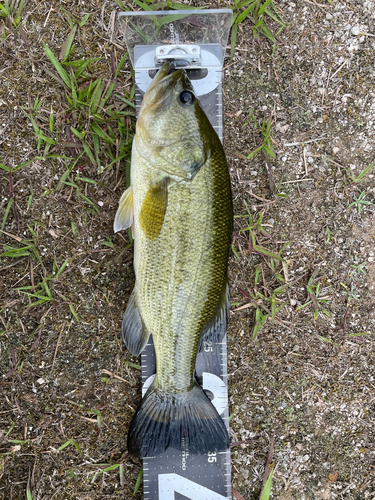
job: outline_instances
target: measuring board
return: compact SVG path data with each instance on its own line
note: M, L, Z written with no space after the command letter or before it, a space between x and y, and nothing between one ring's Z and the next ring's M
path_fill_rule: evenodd
M174 62L176 68L184 67L201 105L222 142L223 137L222 118L222 71L226 46L232 17L232 9L216 9L214 10L194 10L139 12L124 12L119 14L119 21L135 73L136 87L135 96L137 113L144 95L159 68L166 62ZM230 449L220 452L210 452L204 455L193 455L189 453L188 442L182 444L182 451L170 447L161 455L143 459L144 500L216 500L231 499L231 482ZM197 354L196 365L196 377L224 421L229 433L229 422L226 335L220 343L205 342L203 351ZM156 366L154 346L151 338L141 355L142 363L142 397L155 376Z

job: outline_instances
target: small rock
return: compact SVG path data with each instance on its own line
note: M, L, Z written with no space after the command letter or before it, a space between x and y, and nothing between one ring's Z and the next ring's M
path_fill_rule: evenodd
M335 156L339 151L339 148L335 146L335 147L332 148L332 152Z
M351 34L354 36L358 36L360 33L360 27L358 26L353 26L351 30Z

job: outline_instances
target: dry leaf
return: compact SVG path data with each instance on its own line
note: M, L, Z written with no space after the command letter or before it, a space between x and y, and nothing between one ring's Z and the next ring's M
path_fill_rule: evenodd
M60 236L53 230L55 229L51 229L49 230L48 231L48 232L52 237L56 239L57 238Z
M328 480L330 483L334 483L338 479L338 475L337 471L333 471L335 472L329 474L328 476Z
M233 491L234 499L237 500L245 500L243 496L237 491L235 487L233 487Z

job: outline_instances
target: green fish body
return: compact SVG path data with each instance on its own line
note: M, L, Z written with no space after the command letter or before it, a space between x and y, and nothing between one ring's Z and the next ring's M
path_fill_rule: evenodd
M131 424L128 436L128 449L131 454L140 458L162 454L168 447L181 448L182 437L189 442L189 452L199 454L226 449L230 442L224 423L194 377L195 362L198 349L203 342L221 339L225 332L230 302L227 278L227 265L232 229L232 204L229 174L221 142L195 97L190 81L182 69L169 74L168 63L157 74L145 95L140 109L132 153L131 186L122 196L115 221L115 231L131 226L134 237L134 263L136 283L124 315L122 331L126 347L135 355L139 355L152 333L156 355L156 377L143 399Z

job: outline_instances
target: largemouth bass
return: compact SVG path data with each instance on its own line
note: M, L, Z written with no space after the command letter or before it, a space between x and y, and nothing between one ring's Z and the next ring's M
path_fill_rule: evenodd
M142 458L161 454L169 447L181 449L183 438L188 440L190 453L199 454L226 449L229 445L229 438L224 422L196 380L194 374L197 351L204 341L218 341L225 333L230 301L227 279L227 265L232 229L232 204L229 174L221 142L202 109L184 70L175 70L166 63L158 72L145 95L140 109L132 151L131 174L131 185L121 197L114 225L115 232L132 226L134 238L134 264L136 283L123 317L122 332L124 341L131 354L140 355L152 333L155 349L157 370L155 379L142 400L130 426L128 437L128 450L131 455Z

